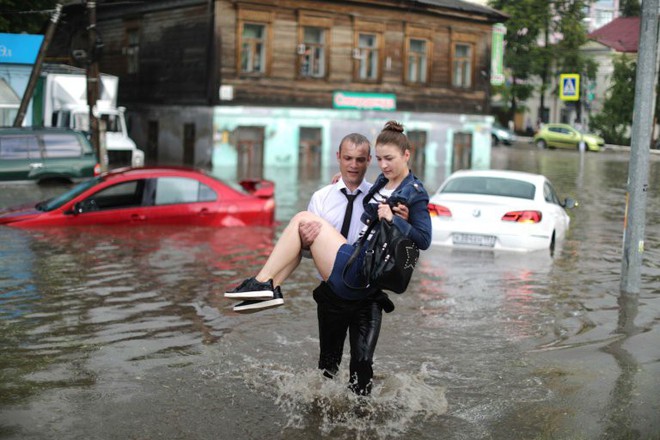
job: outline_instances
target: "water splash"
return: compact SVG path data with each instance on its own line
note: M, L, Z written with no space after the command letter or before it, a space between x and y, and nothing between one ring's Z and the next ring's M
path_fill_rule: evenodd
M338 438L349 438L353 439L374 438L384 439L402 437L418 421L445 414L448 408L444 387L428 384L429 375L423 370L417 373L396 372L377 377L370 397L356 396L347 389L348 373L343 371L335 380L325 379L319 370L301 369L261 362L256 359L246 359L242 367L249 366L243 373L243 378L249 387L274 399L277 406L288 416L283 429L302 430L306 432L313 430Z

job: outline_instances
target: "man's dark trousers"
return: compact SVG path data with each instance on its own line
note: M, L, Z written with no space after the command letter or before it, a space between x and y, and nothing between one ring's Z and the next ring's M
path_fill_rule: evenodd
M335 295L326 283L322 282L314 291L313 296L318 305L317 310L319 326L320 349L319 368L323 370L325 375L329 377L334 377L338 371L342 356L345 338L348 330L351 354L350 361L350 389L357 394L367 395L371 392L373 373L373 357L380 331L382 319L382 307L380 303L370 298L354 301L345 300Z

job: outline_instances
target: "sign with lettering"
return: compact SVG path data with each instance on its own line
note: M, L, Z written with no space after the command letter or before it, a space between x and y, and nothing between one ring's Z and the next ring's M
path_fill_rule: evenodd
M34 64L43 40L43 35L15 34L0 33L0 63L25 64Z
M343 91L336 91L333 95L333 107L337 109L379 110L392 111L396 110L396 94L362 93Z
M503 85L505 80L503 60L504 48L504 36L506 33L506 27L500 23L494 25L492 31L491 65L490 81L491 85Z

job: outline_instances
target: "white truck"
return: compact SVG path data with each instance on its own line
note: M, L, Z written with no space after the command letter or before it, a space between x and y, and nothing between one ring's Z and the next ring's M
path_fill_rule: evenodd
M87 102L87 78L83 70L78 73L70 73L71 67L68 73L57 73L46 69L42 72L43 86L43 125L47 127L66 127L85 132L89 132L89 108ZM144 165L144 152L138 148L133 140L128 135L124 113L126 108L117 106L118 77L101 73L100 77L101 83L95 113L99 119L105 121L106 136L105 141L108 169L129 166L140 167Z

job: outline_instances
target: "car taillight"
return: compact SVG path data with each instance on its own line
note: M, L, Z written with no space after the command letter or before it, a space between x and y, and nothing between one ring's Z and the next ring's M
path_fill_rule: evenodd
M428 209L431 216L432 217L436 216L443 217L451 217L452 215L450 210L444 206L431 203L428 204Z
M101 165L97 163L94 167L94 176L99 176L101 173Z
M274 198L269 198L271 199L266 200L263 207L264 211L274 211L275 207L275 202Z
M542 218L542 213L539 211L512 211L507 213L502 217L501 221L507 221L523 223L539 223Z

